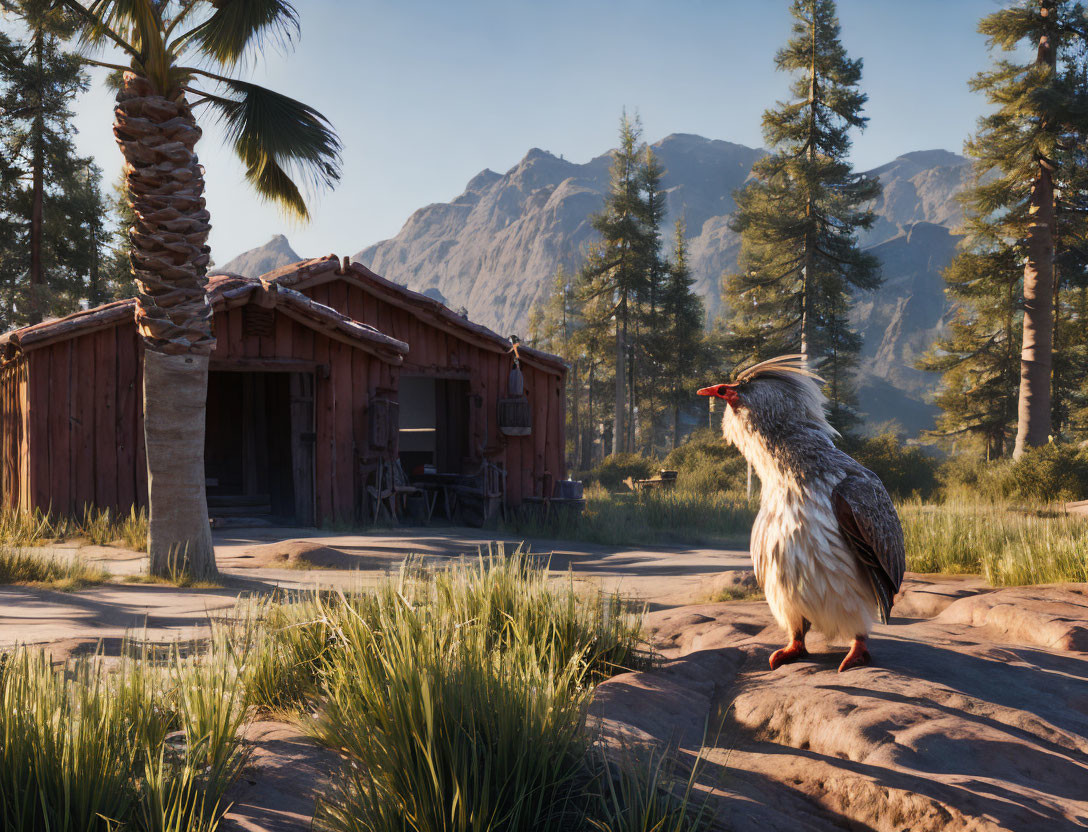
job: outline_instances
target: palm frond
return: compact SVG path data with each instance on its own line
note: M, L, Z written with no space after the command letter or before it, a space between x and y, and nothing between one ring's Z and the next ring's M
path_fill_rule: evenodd
M178 40L190 41L196 45L200 52L220 65L230 68L238 64L250 49L263 48L270 36L288 44L299 31L297 11L289 0L218 0L215 11L209 18Z
M296 100L254 84L194 70L198 74L214 78L229 90L228 96L207 96L206 102L216 110L236 153L247 167L246 177L259 195L282 206L302 218L309 218L308 210L296 180L300 178L314 190L333 187L339 180L341 172L341 144L332 126L324 116L313 108Z

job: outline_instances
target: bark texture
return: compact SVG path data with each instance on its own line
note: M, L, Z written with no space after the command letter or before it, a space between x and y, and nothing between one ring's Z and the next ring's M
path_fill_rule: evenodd
M181 91L165 95L156 93L148 80L128 72L116 100L114 133L125 159L124 171L136 222L130 230L132 268L139 289L137 323L149 349L171 354L195 353L208 355L214 346L211 309L205 297L206 270L211 254L206 242L210 229L210 216L205 206L203 170L193 149L202 134Z
M144 407L150 513L149 549L151 574L169 576L184 573L200 580L216 574L206 502L204 455L208 358L215 344L212 328L212 311L206 295L206 269L210 259L207 243L211 218L205 206L203 170L193 149L201 134L181 89L158 91L148 79L128 71L116 100L114 133L125 159L126 184L136 219L130 233L132 270L138 286L136 322L145 344Z
M150 504L149 544L151 574L166 576L185 573L199 580L217 575L206 502L204 457L205 443L205 413L209 358L203 355L173 355L147 350L145 354L144 377L145 436L148 468Z

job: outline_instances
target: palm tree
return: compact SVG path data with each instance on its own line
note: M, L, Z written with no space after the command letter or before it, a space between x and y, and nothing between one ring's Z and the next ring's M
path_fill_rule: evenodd
M78 18L84 39L91 45L112 47L124 54L128 66L87 57L85 62L120 72L113 129L123 155L126 190L135 216L130 234L132 270L138 287L137 325L144 342L144 410L150 501L149 571L160 576L179 571L200 579L216 574L205 495L204 438L209 354L215 345L211 309L205 293L210 215L204 204L204 172L193 149L202 134L193 109L204 104L225 126L227 138L246 167L246 177L258 194L304 220L309 215L296 178L314 187L333 187L340 175L340 142L328 121L312 107L228 74L271 37L288 43L299 31L296 11L288 0L59 0Z

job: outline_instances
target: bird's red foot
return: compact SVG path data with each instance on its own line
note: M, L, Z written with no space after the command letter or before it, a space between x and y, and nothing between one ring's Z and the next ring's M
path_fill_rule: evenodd
M858 636L853 640L849 651L839 667L839 673L855 667L868 666L871 662L871 657L867 647L867 638Z
M774 670L783 665L808 656L808 652L803 641L794 639L789 645L774 652L770 658L770 669Z

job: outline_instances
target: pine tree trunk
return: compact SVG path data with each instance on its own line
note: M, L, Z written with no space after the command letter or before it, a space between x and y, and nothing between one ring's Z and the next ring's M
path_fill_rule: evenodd
M680 406L674 403L672 417L672 436L671 449L676 450L678 446L679 414Z
M145 345L144 407L149 486L150 520L149 549L152 574L167 576L180 569L200 579L216 575L205 494L204 441L208 356L214 346L211 311L205 292L210 217L205 207L203 173L193 148L202 134L180 89L159 93L148 80L128 71L117 97L114 132L125 159L126 187L136 218L130 232L132 269L139 289L136 322Z
M1039 447L1047 443L1051 434L1051 380L1054 320L1053 297L1053 279L1055 199L1051 168L1040 159L1029 197L1030 223L1027 240L1027 257L1024 268L1024 312L1020 383L1018 405L1018 425L1013 456L1018 459L1029 447ZM1039 41L1036 63L1050 65L1052 73L1056 62L1056 50L1049 34L1044 34ZM1053 2L1043 1L1040 15L1053 22Z
M37 113L34 119L32 161L32 195L30 225L30 313L29 318L32 323L40 322L44 315L44 271L42 259L42 241L44 226L44 167L45 163L44 122L44 35L40 30L35 34L34 49L37 72L38 92Z
M1027 257L1024 270L1024 311L1020 385L1018 405L1018 425L1014 454L1017 459L1029 448L1046 445L1051 433L1051 401L1050 392L1054 317L1053 310L1053 243L1054 193L1050 171L1041 165L1032 187L1029 212L1032 218L1027 241Z
M615 371L614 416L612 443L612 454L622 453L625 434L625 394L626 360L625 324L620 321L624 311L622 304L616 319Z

